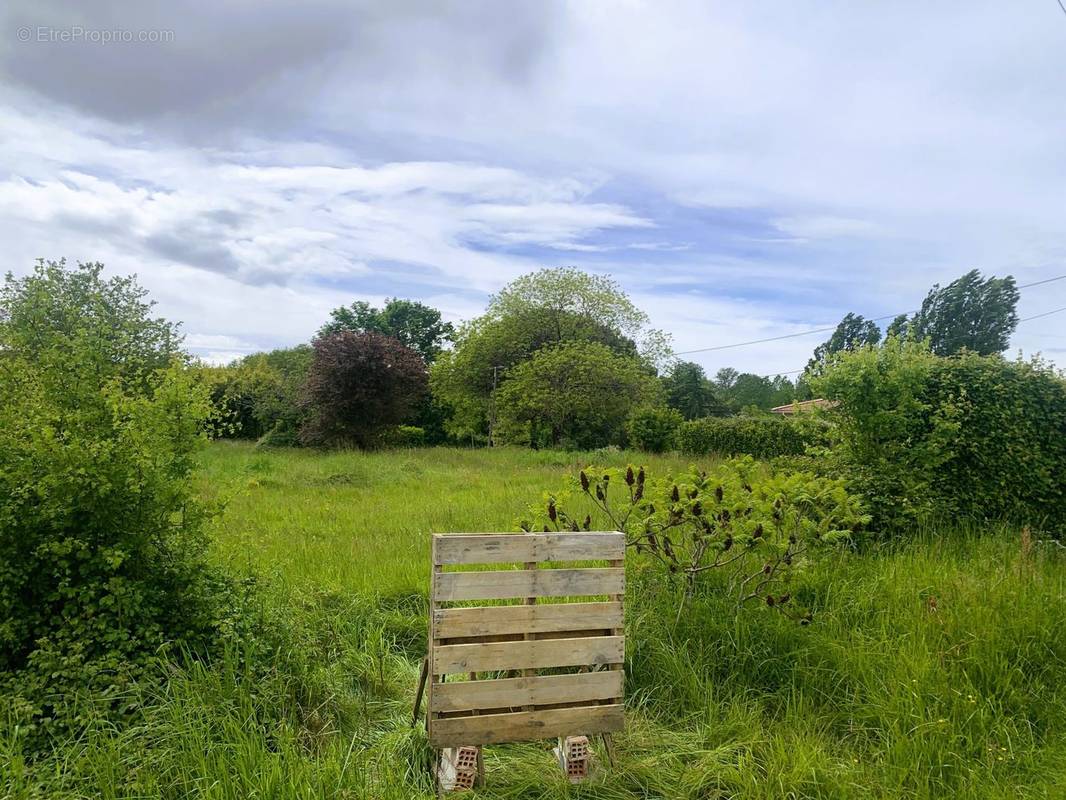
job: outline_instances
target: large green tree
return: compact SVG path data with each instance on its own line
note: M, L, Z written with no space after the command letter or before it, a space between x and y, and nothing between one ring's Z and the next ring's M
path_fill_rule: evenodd
M650 375L665 362L669 349L665 335L648 327L648 317L638 309L613 280L568 268L543 270L519 278L491 298L485 314L461 326L456 335L454 349L441 354L430 375L434 396L453 410L449 428L455 436L484 436L492 418L492 396L509 372L541 349L567 342L592 342L602 344L612 352L636 359Z
M894 322L892 332L897 334L904 331L911 337L919 340L928 339L931 351L937 355L954 355L965 349L983 355L1000 353L1008 348L1010 339L1018 323L1016 308L1019 294L1014 277L997 278L993 277L985 279L976 268L942 288L936 284L929 292L920 309L906 324Z
M383 308L377 308L364 301L355 301L351 305L337 308L331 312L331 318L319 331L319 335L323 336L345 331L356 333L378 333L398 339L403 345L419 353L428 364L433 362L442 350L444 345L452 339L454 329L451 323L442 321L440 311L417 301L394 298L388 300Z
M727 409L718 397L714 387L701 366L693 362L680 361L674 364L663 378L663 382L668 405L680 412L686 420L725 413Z
M616 353L601 343L587 342L566 342L541 350L514 368L498 392L497 405L500 440L539 446L589 448L623 443L625 421L636 407L661 402L661 385L636 358Z
M863 346L878 344L881 339L881 331L875 322L853 313L848 313L843 318L828 340L817 346L807 366L807 372L814 374L821 372L833 354L844 351L850 351Z

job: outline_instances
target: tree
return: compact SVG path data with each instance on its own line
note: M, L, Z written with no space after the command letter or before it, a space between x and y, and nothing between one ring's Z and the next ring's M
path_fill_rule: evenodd
M725 407L719 399L711 382L700 365L693 362L680 361L674 364L663 380L668 405L679 411L686 420L725 413Z
M849 351L865 346L878 344L881 338L881 332L876 323L859 315L848 313L843 318L828 340L816 347L812 359L808 362L807 369L809 373L816 374L824 368L833 354L844 351Z
M647 327L647 316L634 305L613 280L567 268L543 270L521 277L492 297L485 314L461 326L455 337L455 346L433 365L431 380L434 396L453 410L448 429L456 436L477 436L485 434L491 414L493 393L510 370L542 349L566 342L597 342L617 354L635 358L650 375L665 362L669 349L665 335Z
M204 389L185 365L176 326L151 316L152 305L133 278L103 279L101 264L81 264L70 270L61 262L39 262L32 274L19 280L9 274L0 293L0 696L19 699L9 707L26 711L34 737L72 727L83 705L75 699L92 693L95 709L127 709L129 680L145 670L162 647L172 645L196 653L211 642L221 611L214 594L224 587L205 561L207 513L192 480L210 406Z
M594 342L566 342L542 349L510 371L498 392L497 405L501 438L511 442L557 447L592 448L623 442L625 421L634 409L642 405L654 405L661 401L661 386L636 358L615 353L607 346Z
M1007 349L1010 338L1018 323L1016 307L1019 296L1014 277L982 279L981 273L976 268L942 288L937 284L930 290L920 309L908 323L908 334L917 339L929 339L931 351L938 355L954 355L965 349L984 355L1000 353Z
M390 428L407 420L422 398L427 388L426 366L420 355L394 338L373 332L362 333L342 332L317 337L312 343L313 355L303 393L303 403L309 416L300 431L300 440L305 444L375 446Z
M387 300L384 308L378 309L363 301L355 301L350 306L334 309L331 313L331 319L319 331L319 337L343 331L358 333L374 332L393 337L420 354L427 364L431 364L441 352L445 343L451 341L454 331L452 324L441 320L440 311L415 301L393 298Z

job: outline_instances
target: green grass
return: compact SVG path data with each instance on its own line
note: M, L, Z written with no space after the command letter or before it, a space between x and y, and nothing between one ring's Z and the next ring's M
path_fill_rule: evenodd
M548 743L487 747L488 784L477 796L500 798L1066 798L1066 560L1054 546L1039 546L1023 565L1016 530L918 532L908 544L833 554L804 575L801 601L817 610L813 625L803 627L763 608L735 617L709 592L675 624L673 598L657 590L657 576L630 562L626 733L618 738L619 764L587 785L571 787L556 773ZM406 798L430 796L423 733L409 724L410 707L425 640L429 531L511 529L526 506L593 456L544 452L424 450L369 454L259 451L244 445L216 444L206 453L201 478L204 493L227 504L215 532L215 557L239 575L260 575L250 610L268 633L242 638L214 663L172 667L167 681L137 689L144 711L134 726L120 731L102 723L35 764L19 757L17 730L0 737L0 793L9 797ZM639 456L652 472L688 463L674 458ZM606 460L624 464L628 454L613 453Z

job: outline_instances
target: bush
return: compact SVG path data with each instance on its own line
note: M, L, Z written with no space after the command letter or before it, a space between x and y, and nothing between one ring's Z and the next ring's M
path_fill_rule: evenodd
M642 450L659 453L674 447L677 430L684 420L682 414L673 408L659 407L645 407L638 410L632 414L627 424L627 431L631 445Z
M98 710L122 710L122 690L168 642L195 650L210 639L216 619L215 578L203 562L205 510L196 499L190 477L210 406L205 389L182 363L173 326L149 317L143 291L128 279L103 280L99 263L68 271L62 263L39 264L33 275L19 281L9 275L0 295L0 697L43 734L79 724L77 695L92 693Z
M404 447L411 448L424 447L426 443L426 433L424 429L418 426L404 425L399 425L390 437L389 443L397 447Z
M499 439L504 442L568 449L588 449L622 443L626 420L634 408L660 400L661 386L637 358L618 354L605 345L593 342L569 342L539 350L533 356L511 368L496 395Z
M1061 530L1066 522L1066 381L1042 361L1008 361L999 356L981 356L971 353L949 358L933 356L925 344L890 339L884 348L862 350L840 356L816 384L826 396L840 401L840 443L825 455L866 496L881 525L899 529L924 517L1006 518L1036 527Z
M569 490L547 495L543 503L530 509L532 515L521 523L523 530L617 530L626 533L629 545L670 576L683 576L686 598L695 593L700 577L713 571L725 577L716 584L738 609L751 601L778 609L807 623L810 613L792 612L790 582L817 547L848 539L869 521L858 498L848 494L843 481L802 472L775 472L747 457L722 462L709 472L692 468L688 472L651 479L643 468L607 469L588 468L580 472Z
M313 343L314 353L304 392L304 403L310 415L300 431L301 443L317 445L353 445L367 447L379 445L388 431L406 420L417 407L427 390L426 364L417 353L393 338L375 333L343 332L317 337Z
M746 454L759 458L768 458L785 455L801 455L806 447L816 441L817 424L809 420L800 421L778 416L754 417L706 418L682 422L677 432L678 448L687 454L700 455L714 453L724 455Z

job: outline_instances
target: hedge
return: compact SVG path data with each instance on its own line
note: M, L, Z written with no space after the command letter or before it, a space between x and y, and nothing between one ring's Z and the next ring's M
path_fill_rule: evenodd
M803 454L808 444L815 443L815 427L809 423L802 423L785 417L733 417L729 418L704 418L684 422L679 426L676 437L678 448L684 453L698 455L713 453L724 455L746 454L759 458Z

